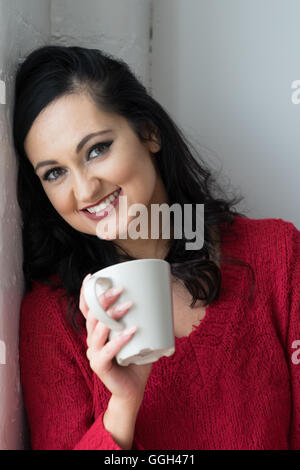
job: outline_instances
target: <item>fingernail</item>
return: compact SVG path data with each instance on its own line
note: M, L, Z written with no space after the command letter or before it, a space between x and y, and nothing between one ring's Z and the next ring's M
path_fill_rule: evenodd
M133 302L132 301L128 301L123 303L119 305L118 305L114 308L115 312L120 313L118 312L123 312L125 310L129 308L133 305Z
M132 326L125 329L125 330L120 333L120 336L124 337L128 337L132 334L137 331L137 326Z
M110 297L120 294L124 289L124 287L120 286L118 287L110 288L105 294L106 297Z

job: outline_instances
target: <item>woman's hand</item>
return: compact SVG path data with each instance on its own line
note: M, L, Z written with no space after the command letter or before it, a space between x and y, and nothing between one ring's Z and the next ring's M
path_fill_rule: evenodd
M87 337L87 355L92 369L112 394L112 396L121 401L135 403L139 407L142 401L146 384L152 368L152 364L140 365L131 364L127 366L119 366L114 358L123 346L128 343L135 333L134 331L124 336L125 330L112 340L108 341L110 329L105 325L93 316L85 301L83 293L83 287L90 274L84 278L81 289L79 307L86 319ZM115 292L116 287L109 289L99 296L99 301L102 307L111 318L118 320L126 314L132 305L132 302L122 304L115 307L111 307L114 302L118 299L123 289L120 287L119 291Z

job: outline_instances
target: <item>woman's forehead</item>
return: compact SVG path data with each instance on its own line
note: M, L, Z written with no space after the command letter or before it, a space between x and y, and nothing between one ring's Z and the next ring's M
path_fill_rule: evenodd
M25 149L30 152L33 146L57 144L68 140L79 139L90 133L95 133L104 130L110 129L113 131L118 131L126 126L126 120L121 116L114 113L110 113L100 110L91 99L84 96L74 94L61 97L48 105L36 118L24 142Z

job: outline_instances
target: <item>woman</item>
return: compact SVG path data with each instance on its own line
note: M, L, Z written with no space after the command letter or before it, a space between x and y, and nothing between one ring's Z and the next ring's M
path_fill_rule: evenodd
M99 51L75 47L45 46L32 52L17 71L13 131L18 164L18 201L22 212L24 261L23 265L26 289L21 308L20 335L21 380L33 449L300 449L300 367L295 346L300 338L300 262L300 233L292 224L281 219L252 220L232 209L239 200L215 197L211 189L212 175L202 162L198 163L182 133L161 106L150 96L125 63ZM171 264L176 352L170 357L164 357L153 364L122 367L113 359L122 346L131 339L134 333L108 341L109 330L89 312L82 293L82 286L89 274L112 264L137 258L162 258ZM185 238L135 239L123 237L133 216L123 215L115 236L101 232L98 222L106 213L100 203L108 197L118 198L121 190L129 204L142 203L150 210L152 204L191 204L204 203L204 246L199 250L185 250ZM128 303L119 311L113 305L121 294L122 286L108 290L98 299L112 318L121 318L131 309Z

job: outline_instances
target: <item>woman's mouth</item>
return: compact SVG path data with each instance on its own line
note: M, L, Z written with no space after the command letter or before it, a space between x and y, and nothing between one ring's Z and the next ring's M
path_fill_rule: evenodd
M105 201L98 205L88 209L81 210L81 211L84 215L90 219L99 221L100 220L107 216L118 204L119 200L119 196L123 194L122 189L121 189L119 190L118 190ZM110 201L107 200L110 199Z

